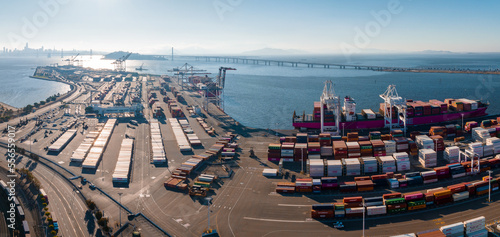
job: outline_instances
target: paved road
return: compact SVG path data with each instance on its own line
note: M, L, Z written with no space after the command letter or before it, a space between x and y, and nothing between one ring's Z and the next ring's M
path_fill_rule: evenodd
M63 236L83 236L92 236L96 233L97 225L94 220L90 222L86 221L87 208L85 203L70 185L57 174L48 168L40 164L36 165L25 157L19 162L18 167L24 167L31 168L49 197L49 212L54 212L60 226L59 234ZM1 148L0 152L6 153L5 148Z

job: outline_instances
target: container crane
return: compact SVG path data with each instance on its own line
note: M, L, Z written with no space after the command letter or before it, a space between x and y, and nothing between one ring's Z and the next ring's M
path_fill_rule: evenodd
M385 93L379 96L384 100L384 127L388 127L392 131L394 127L400 127L401 123L404 127L403 130L406 134L407 120L407 106L404 100L398 94L395 85L389 85ZM393 124L393 119L395 112L398 120L397 124ZM393 111L397 108L397 112Z
M76 59L80 54L81 53L77 53L76 55L70 58L63 60L64 61L68 62L69 67L70 66L73 66L75 61L78 62L81 60L76 60Z
M117 71L126 71L126 61L130 56L133 53L128 53L128 54L123 56L119 58L111 64L114 64L114 69Z
M200 69L196 69L191 65L187 63L186 63L180 67L174 68L170 70L167 71L172 72L174 72L175 76L176 74L178 79L177 83L180 84L182 89L184 89L184 82L185 76L189 75L191 76L199 74L207 75L212 73L206 73L206 70Z
M223 112L224 110L224 91L225 83L226 71L229 70L236 70L235 68L225 67L220 67L219 69L219 73L216 79L215 89L212 93L214 94L216 98L215 105L221 109ZM208 100L207 102L207 109L208 107Z
M321 105L321 123L320 121L321 126L321 130L322 134L326 130L338 132L339 131L340 123L339 125L340 119L340 100L338 96L336 96L334 91L333 84L331 80L327 80L329 81L325 81L325 86L323 92L323 93L320 99ZM327 110L333 112L333 114L335 118L335 124L336 126L331 128L324 125L324 115L325 105Z

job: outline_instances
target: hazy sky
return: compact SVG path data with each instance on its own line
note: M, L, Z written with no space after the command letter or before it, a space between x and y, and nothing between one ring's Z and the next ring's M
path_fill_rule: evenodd
M323 0L308 1L288 0L198 0L154 0L131 1L127 0L54 0L14 1L0 0L0 47L22 48L27 40L32 47L89 49L109 51L120 50L144 53L166 53L173 45L179 53L220 53L229 54L264 48L296 49L313 53L329 53L347 51L360 51L367 52L373 49L397 51L443 50L462 52L500 52L499 1L413 1L407 0L395 1L387 0L345 1Z

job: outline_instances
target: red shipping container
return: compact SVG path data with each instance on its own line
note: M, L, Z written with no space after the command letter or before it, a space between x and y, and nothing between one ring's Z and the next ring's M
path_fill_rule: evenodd
M402 197L402 194L398 192L396 193L383 194L383 199L387 199L400 198Z
M357 196L355 197L344 197L343 199L343 203L352 203L361 202L363 201L363 197L361 196Z

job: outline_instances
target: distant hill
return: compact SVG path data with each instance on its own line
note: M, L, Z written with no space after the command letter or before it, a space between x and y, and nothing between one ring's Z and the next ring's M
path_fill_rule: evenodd
M154 55L143 55L136 53L132 53L128 59L131 60L167 60L164 56ZM124 56L128 54L130 52L118 51L116 52L114 52L104 55L104 59L106 59L115 60Z
M239 54L246 55L284 55L303 54L308 54L308 52L299 50L291 49L284 49L268 48L265 48L261 49L249 51L246 51Z

